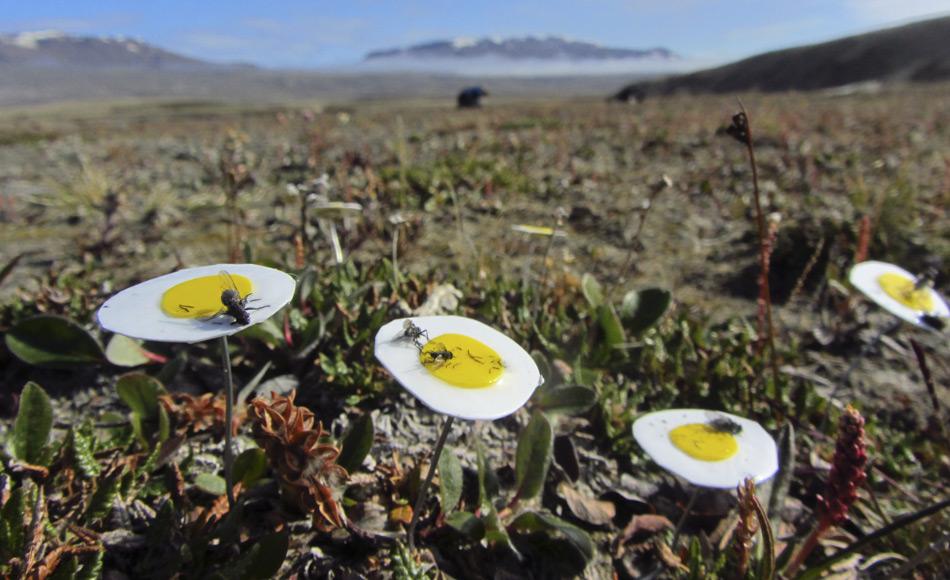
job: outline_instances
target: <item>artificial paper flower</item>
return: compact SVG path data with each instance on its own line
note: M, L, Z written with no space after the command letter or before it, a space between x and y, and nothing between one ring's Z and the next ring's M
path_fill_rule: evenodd
M396 380L424 404L435 412L470 420L492 420L511 414L524 405L543 380L535 362L529 354L509 337L478 321L460 316L423 316L391 321L380 329L375 338L375 356Z
M267 319L288 303L294 294L295 282L288 274L272 268L251 264L218 264L185 269L151 279L126 289L111 297L98 311L98 321L104 329L130 337L155 341L193 343L230 335ZM228 289L235 292L230 295L247 314L246 324L230 313L223 301L223 295Z
M697 486L724 489L736 488L745 478L752 478L757 484L773 476L779 467L775 441L757 422L728 413L698 409L673 409L649 413L639 418L633 425L633 435L637 442L652 459L663 468Z
M888 263L876 261L864 261L853 266L849 274L849 279L852 284L870 299L892 314L912 324L933 330L934 325L925 323L925 316L941 319L950 318L950 311L944 299L932 288L924 284L918 286L918 278L898 266Z

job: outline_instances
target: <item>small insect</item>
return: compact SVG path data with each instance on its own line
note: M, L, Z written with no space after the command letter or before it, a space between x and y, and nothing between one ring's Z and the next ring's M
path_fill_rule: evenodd
M919 321L926 326L927 326L936 330L944 330L946 327L946 323L944 319L938 316L927 314L923 314L919 316Z
M442 350L434 350L426 351L424 354L430 357L430 362L440 362L444 363L454 358L454 354L448 350L443 347Z
M421 350L424 344L419 338L424 337L427 343L429 340L428 332L413 323L411 319L406 319L403 324L403 331L400 337L411 340L415 346Z
M179 304L178 308L183 312L188 313L195 307L191 305Z
M249 311L261 309L266 306L248 307L247 305L249 301L250 293L242 297L231 275L225 271L221 271L219 276L225 289L223 290L220 299L224 308L206 320L210 320L223 315L231 316L233 319L232 325L237 325L242 326L250 324L250 318Z
M710 428L718 432L727 433L735 435L742 431L742 426L738 423L724 416L717 416L706 423Z
M925 271L918 275L914 287L915 290L920 290L926 288L932 288L938 275L938 272L935 268L929 267Z

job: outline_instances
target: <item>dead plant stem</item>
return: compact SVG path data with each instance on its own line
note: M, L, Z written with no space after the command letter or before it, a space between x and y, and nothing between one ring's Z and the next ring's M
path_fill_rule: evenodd
M776 400L779 409L781 409L781 393L779 393L779 372L775 347L769 275L768 236L765 220L761 205L761 195L758 180L757 164L755 157L751 125L748 115L743 104L739 100L739 106L746 123L747 136L744 142L746 146L752 173L754 200L759 243L760 281L760 297L764 302L766 318L766 329L770 358L770 363Z

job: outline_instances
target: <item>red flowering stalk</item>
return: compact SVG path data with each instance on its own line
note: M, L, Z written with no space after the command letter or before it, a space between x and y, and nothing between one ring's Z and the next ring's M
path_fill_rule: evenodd
M871 238L871 227L872 225L870 216L866 215L861 218L860 223L856 250L854 259L854 263L859 263L867 260L869 246Z
M867 453L863 418L858 411L849 405L840 419L834 459L824 495L819 495L817 509L818 523L786 571L786 575L791 578L817 544L821 536L831 527L839 524L846 519L849 509L857 498L857 490L866 480Z

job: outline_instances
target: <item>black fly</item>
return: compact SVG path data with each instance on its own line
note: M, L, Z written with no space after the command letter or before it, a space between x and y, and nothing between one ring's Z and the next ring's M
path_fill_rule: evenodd
M433 343L434 349L422 351L422 355L429 358L422 363L427 367L430 365L443 365L454 358L454 354L446 348L440 343Z
M944 319L938 316L927 314L923 314L919 316L919 321L923 324L938 331L942 330L946 327L946 323Z
M225 271L221 271L219 276L225 289L222 292L220 299L224 308L207 320L223 315L231 316L233 319L232 325L244 326L250 324L250 316L248 311L264 308L264 306L254 307L248 307L247 304L249 300L250 294L242 297L231 275Z
M415 346L421 350L424 343L421 342L420 338L424 337L427 343L429 340L428 332L414 324L411 319L406 319L403 324L403 331L401 337L412 341Z
M707 424L710 428L718 432L727 433L735 435L742 431L742 426L738 423L724 416L717 416L709 421Z

